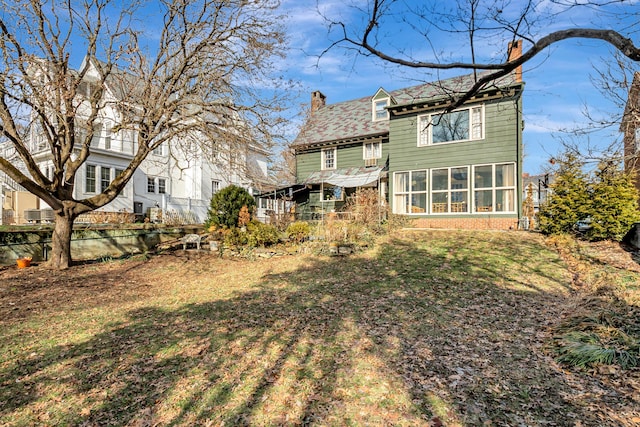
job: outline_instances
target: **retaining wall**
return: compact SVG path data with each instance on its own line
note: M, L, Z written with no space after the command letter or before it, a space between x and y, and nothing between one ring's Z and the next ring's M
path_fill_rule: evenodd
M109 257L115 258L150 251L160 244L172 240L178 239L186 234L202 232L202 226L170 227L154 224L127 227L121 226L116 227L106 226L74 227L71 244L72 260L91 260ZM15 265L17 258L28 256L35 262L47 261L51 248L52 227L43 226L36 229L31 229L4 231L0 231L0 265Z

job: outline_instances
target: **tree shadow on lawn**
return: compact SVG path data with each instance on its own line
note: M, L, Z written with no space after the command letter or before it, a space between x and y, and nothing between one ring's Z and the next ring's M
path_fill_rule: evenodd
M210 423L233 425L385 424L426 425L436 416L447 425L478 425L489 421L499 425L573 425L576 419L587 425L605 425L593 407L604 403L582 401L552 360L541 351L546 337L544 329L561 311L566 293L554 277L540 279L529 290L521 289L526 280L511 288L500 276L504 270L487 267L477 257L452 266L450 250L455 254L459 242L453 240L444 254L410 239L397 239L383 245L372 257L318 258L290 273L266 274L257 290L239 293L233 298L188 305L172 310L152 306L131 311L127 321L106 325L104 331L77 345L54 347L44 353L16 361L2 370L0 422L29 416L39 403L48 406L50 424L124 425L202 425ZM62 394L54 399L41 395L53 391ZM535 274L535 264L522 274ZM388 382L386 394L377 389Z

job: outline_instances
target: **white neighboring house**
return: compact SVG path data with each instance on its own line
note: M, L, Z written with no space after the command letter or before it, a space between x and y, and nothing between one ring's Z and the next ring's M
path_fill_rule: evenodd
M148 215L152 221L160 219L158 207L165 217L175 215L189 222L201 223L205 220L212 195L221 189L232 184L245 188L252 194L257 194L267 180L268 152L256 143L244 144L243 153L234 148L232 155L223 147L211 153L203 153L202 145L196 143L188 144L183 141L168 141L149 154L120 195L110 203L97 210L104 212L133 212L140 215ZM113 130L119 121L120 112L115 106L118 95L118 88L109 86L107 81L105 93L105 107L101 110L95 123L90 155L77 175L74 190L76 199L83 199L101 192L130 163L137 149L137 133L130 130ZM30 146L34 157L43 172L51 177L53 170L50 150L37 127L32 126L30 133ZM88 63L89 69L85 76L86 84L81 84L79 88L88 96L93 88L91 82L99 79L95 65ZM40 209L47 209L46 205L41 200ZM209 141L208 145L216 146Z

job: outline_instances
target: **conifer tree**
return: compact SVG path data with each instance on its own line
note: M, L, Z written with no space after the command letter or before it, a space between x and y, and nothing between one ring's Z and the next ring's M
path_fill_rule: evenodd
M540 206L539 217L540 230L546 234L571 233L577 221L586 219L589 215L589 204L588 177L582 169L582 164L574 155L568 154L560 162L559 169L555 177L555 181L550 185L552 191L546 202Z
M638 192L634 184L632 175L610 162L600 164L594 175L594 181L591 186L590 228L585 235L591 240L613 239L619 241L624 237L634 223L640 221L640 213L638 209Z

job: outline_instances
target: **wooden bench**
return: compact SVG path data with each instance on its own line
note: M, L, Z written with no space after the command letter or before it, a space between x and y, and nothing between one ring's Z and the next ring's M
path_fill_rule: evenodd
M197 234L186 234L186 235L181 238L181 239L183 246L183 250L186 250L188 244L196 244L197 249L200 250L202 236L201 236Z

